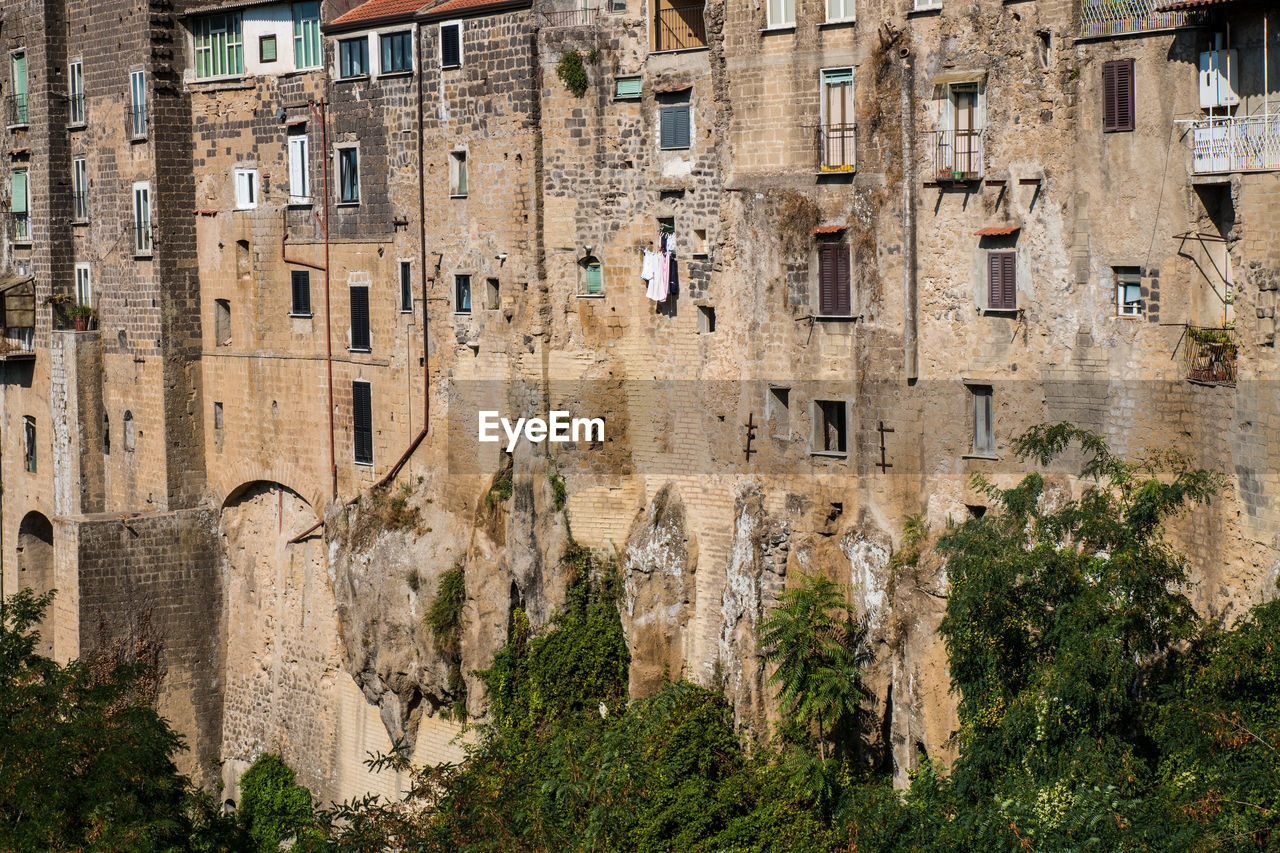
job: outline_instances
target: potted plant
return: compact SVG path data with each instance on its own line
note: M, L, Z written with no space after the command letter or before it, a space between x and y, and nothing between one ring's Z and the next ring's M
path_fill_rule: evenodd
M53 308L54 329L66 329L69 323L68 308L74 304L74 299L69 293L58 293L50 295L45 302Z
M90 305L78 304L73 306L69 309L68 313L74 324L75 331L86 331L95 326L97 319L97 313Z

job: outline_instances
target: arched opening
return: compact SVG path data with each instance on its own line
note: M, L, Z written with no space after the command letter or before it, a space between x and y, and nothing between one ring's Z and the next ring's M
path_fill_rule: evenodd
M134 451L136 444L136 428L131 411L126 410L123 419L123 444L125 451L130 452Z
M37 595L42 595L53 589L53 528L49 518L38 512L29 512L21 521L16 545L17 559L18 589L29 588ZM41 629L41 641L37 651L45 655L51 655L53 645L51 613L46 612L44 624Z

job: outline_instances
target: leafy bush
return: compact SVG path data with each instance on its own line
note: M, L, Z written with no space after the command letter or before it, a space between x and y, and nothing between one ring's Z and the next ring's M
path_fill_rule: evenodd
M557 76L574 96L581 98L587 90L589 83L582 55L576 51L566 51L561 56L556 67Z
M448 689L455 699L453 712L460 720L465 714L466 686L462 671L461 637L462 633L462 619L466 598L464 566L460 563L440 575L435 598L429 607L425 618L432 633L435 651L449 664L449 674Z
M296 783L296 773L279 756L267 753L259 757L240 779L240 798L238 813L241 822L261 853L276 853L284 841L314 832L313 823L312 797L309 789Z

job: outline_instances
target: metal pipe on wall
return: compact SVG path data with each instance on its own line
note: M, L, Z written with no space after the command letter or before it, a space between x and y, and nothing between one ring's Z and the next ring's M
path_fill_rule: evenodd
M327 124L325 106L325 101L321 100L318 105L314 102L309 103L310 110L320 123L322 140L322 179L324 198L322 228L324 239L324 271L325 327L329 439L329 458L331 481L331 499L336 502L338 493L335 444L333 368L332 361L330 279L329 269L330 263L329 207L330 203L329 172L329 150L327 142Z
M904 353L904 376L908 382L914 382L918 376L917 258L916 181L917 176L914 143L915 116L914 111L914 74L911 50L905 47L898 52L901 59L901 86L900 99L901 117L903 215L904 311L903 345Z

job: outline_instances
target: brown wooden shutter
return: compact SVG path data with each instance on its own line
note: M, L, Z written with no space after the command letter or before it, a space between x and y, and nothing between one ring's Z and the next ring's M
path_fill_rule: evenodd
M1135 127L1134 80L1134 60L1129 59L1106 61L1103 66L1103 132L1133 131Z
M1000 254L996 252L988 252L988 300L987 308L997 310L1001 308L1002 295L1001 280L1001 267Z
M1016 293L1016 254L1010 250L1002 252L989 252L988 257L988 310L1015 310L1017 306Z
M851 312L851 293L850 256L846 244L842 241L834 244L836 252L836 309L834 313L840 316L848 316Z
M833 315L837 313L838 274L837 270L838 262L837 252L838 244L832 242L824 241L819 244L819 314L823 316Z

